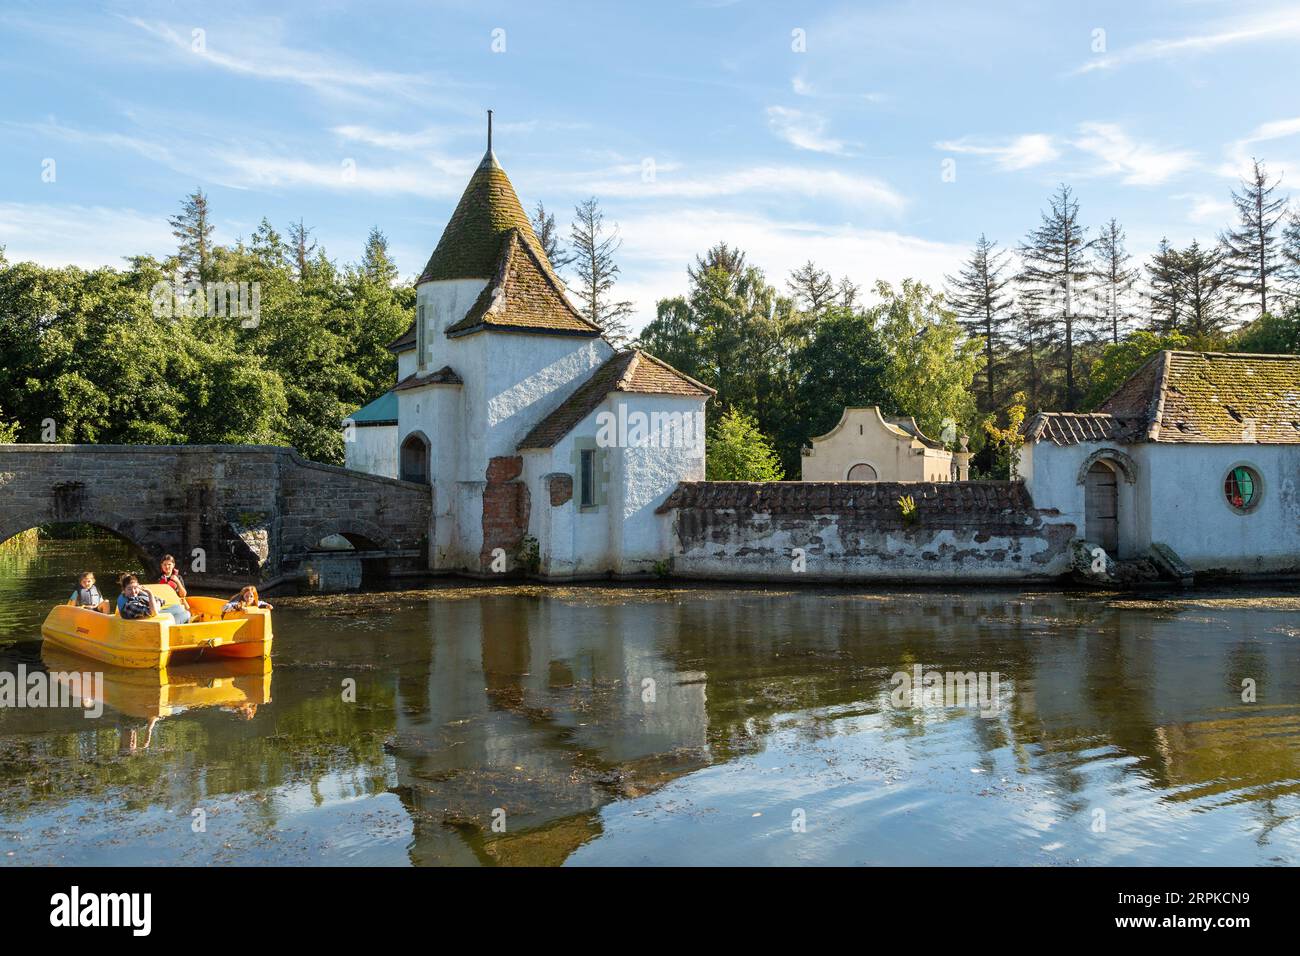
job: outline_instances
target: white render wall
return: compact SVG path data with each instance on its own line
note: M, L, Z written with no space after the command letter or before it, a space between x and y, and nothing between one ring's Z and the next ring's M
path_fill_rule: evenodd
M801 457L801 481L845 481L850 470L855 464L867 464L876 470L878 481L952 481L952 453L946 450L929 448L909 435L905 436L891 430L876 407L845 408L840 421L828 434L811 440L811 453Z
M391 478L398 478L398 425L361 425L357 424L352 431L353 440L344 442L346 468Z
M531 502L529 533L538 540L543 576L554 578L597 576L606 574L635 575L653 572L655 564L672 556L671 516L655 513L680 481L704 480L703 400L676 396L612 393L552 449L524 451L524 478L530 490ZM625 420L635 414L692 416L696 425L680 447L601 447L596 444L602 412L618 419L621 404ZM579 452L582 447L598 449L597 467L602 470L603 488L595 508L580 508ZM571 476L574 496L562 505L550 505L548 477L559 473Z
M1023 446L1020 472L1037 508L1056 508L1083 533L1085 528L1084 487L1077 481L1079 469L1092 453L1108 448L1129 456L1136 471L1132 484L1118 477L1120 557L1144 555L1154 542L1169 545L1193 570L1241 574L1266 574L1300 570L1300 446L1256 444L1087 443L1061 447L1045 442ZM1257 507L1241 514L1227 505L1223 485L1231 468L1240 465L1252 467L1261 478L1262 490Z

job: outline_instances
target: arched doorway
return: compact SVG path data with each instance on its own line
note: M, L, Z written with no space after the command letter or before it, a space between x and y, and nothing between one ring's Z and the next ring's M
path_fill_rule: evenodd
M1094 462L1085 475L1085 539L1113 554L1118 551L1118 477L1116 471L1103 459Z
M412 433L403 441L400 451L400 468L399 475L402 480L425 484L429 483L429 445L421 433Z
M878 477L876 470L870 465L865 463L858 463L851 467L847 476L847 481L862 482L876 481Z

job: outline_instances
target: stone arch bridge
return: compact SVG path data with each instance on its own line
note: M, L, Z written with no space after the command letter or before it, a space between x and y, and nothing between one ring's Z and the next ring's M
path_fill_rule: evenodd
M227 445L167 446L0 444L0 541L39 525L66 522L91 523L124 537L140 551L146 573L154 574L162 554L174 554L188 584L227 588L253 582L266 589L289 582L327 591L359 586L363 572L417 574L425 571L432 509L430 487L303 460L292 448ZM334 534L346 538L354 550L327 550L320 543Z

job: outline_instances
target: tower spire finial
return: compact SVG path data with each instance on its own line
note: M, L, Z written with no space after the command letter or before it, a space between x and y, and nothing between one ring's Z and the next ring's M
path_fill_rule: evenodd
M488 134L487 145L489 154L492 150L492 124L493 110L487 110L488 124Z

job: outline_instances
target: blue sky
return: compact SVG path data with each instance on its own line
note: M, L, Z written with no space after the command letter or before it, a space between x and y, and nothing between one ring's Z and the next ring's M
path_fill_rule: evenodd
M981 233L1013 246L1032 225L1057 182L1074 185L1086 223L1119 218L1135 253L1147 253L1161 237L1210 240L1230 220L1229 194L1243 163L1256 154L1300 193L1300 8L1293 3L1158 0L1148 3L965 2L818 4L763 2L531 3L50 3L7 0L0 9L0 239L10 258L92 266L174 246L165 220L197 184L210 194L220 241L250 235L263 215L281 228L301 217L340 262L357 258L371 224L385 230L403 274L418 273L485 146L484 110L496 110L496 152L529 210L540 199L565 222L575 201L595 193L623 236L621 294L637 303L638 324L652 316L656 298L684 291L687 263L715 240L738 244L777 281L806 258L862 283L911 276L939 282Z

